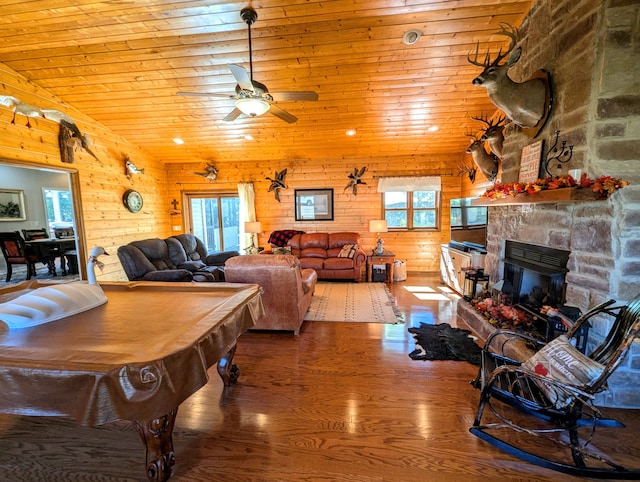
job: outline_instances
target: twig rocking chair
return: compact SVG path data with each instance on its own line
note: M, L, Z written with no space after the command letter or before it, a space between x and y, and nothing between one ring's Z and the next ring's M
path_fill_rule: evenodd
M640 479L640 469L628 469L611 460L609 456L589 446L593 439L597 427L623 428L623 424L615 420L603 418L601 411L593 404L594 396L607 388L607 380L623 360L633 341L640 331L640 295L625 306L614 306L614 300L602 303L580 317L566 334L546 343L516 332L496 332L488 338L482 352L482 362L477 378L471 383L481 390L478 410L470 432L500 449L530 463L568 474L585 477L620 479ZM571 343L583 323L607 317L613 318L612 328L602 343L586 355L579 352ZM552 442L554 457L563 452L570 451L572 460L557 460L546 457L544 450L526 449L523 443L510 443L500 438L496 433L509 432L508 428L525 436L539 437L534 445L538 449L542 437ZM505 356L505 346L517 339L524 339L540 348L528 360L521 362ZM487 408L498 419L497 423L481 423ZM578 432L581 427L589 434L581 438Z

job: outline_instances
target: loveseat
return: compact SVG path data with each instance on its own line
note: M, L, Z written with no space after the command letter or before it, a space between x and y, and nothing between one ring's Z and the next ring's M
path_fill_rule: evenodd
M366 259L366 255L359 245L360 237L358 233L348 232L338 232L334 233L310 233L296 234L288 241L287 246L291 248L291 254L298 258L303 269L312 269L316 271L319 279L346 279L360 282L362 277L361 268Z
M276 255L272 256L256 255L245 255L228 259L225 264L225 274L227 282L236 283L252 283L259 284L263 290L262 299L265 311L264 316L258 320L252 329L293 331L295 335L298 335L306 313L310 305L318 277L315 271L311 269L302 269L299 260L291 255Z
M182 242L186 242L187 248L192 242L195 247L200 242L194 235L181 235L187 238L172 237L165 239L156 238L134 241L118 248L118 257L127 276L130 281L224 281L224 263L229 257L238 255L238 251L232 251L220 253L203 258L199 253L187 252ZM216 263L209 266L207 262ZM197 242L190 239L189 237L195 238Z

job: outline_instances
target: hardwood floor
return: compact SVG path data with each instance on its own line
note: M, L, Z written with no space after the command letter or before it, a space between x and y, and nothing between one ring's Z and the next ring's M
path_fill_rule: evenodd
M241 337L235 359L241 370L239 383L225 393L213 367L209 383L179 406L173 440L177 460L172 481L330 481L519 480L571 480L572 478L522 462L490 446L468 432L474 416L479 394L469 383L477 369L466 362L442 361L413 361L407 356L415 347L407 328L421 323L455 322L455 297L442 292L437 276L413 276L390 287L407 322L396 325L355 323L305 322L298 338L290 334L251 332ZM96 428L79 427L72 420L0 415L0 481L144 481L143 444L128 422L119 422ZM612 446L622 447L637 459L635 435L640 424L634 411L622 412L632 426L619 432Z

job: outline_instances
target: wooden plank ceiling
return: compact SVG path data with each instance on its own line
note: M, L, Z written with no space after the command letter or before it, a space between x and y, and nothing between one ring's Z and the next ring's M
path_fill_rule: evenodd
M282 101L275 104L299 118L292 125L268 113L256 118L241 116L233 123L222 120L234 107L234 100L221 97L187 97L175 95L178 91L203 92L233 95L236 84L227 64L239 64L249 69L248 30L239 13L249 3L211 0L4 0L0 17L0 61L25 77L165 162L252 161L305 158L337 158L417 155L425 157L464 152L470 142L464 132L479 129L480 124L469 117L496 112L484 89L470 84L480 69L467 62L467 54L475 49L476 43L495 52L508 44L506 37L494 34L502 21L518 26L533 3L529 0L260 0L252 3L259 20L251 27L254 79L268 86L270 91L316 91L319 101ZM423 34L414 45L404 45L402 35L414 28ZM179 147L171 139L181 137L186 143ZM358 131L353 137L344 134L349 128ZM437 132L429 132L431 125L440 127ZM11 115L3 106L0 115Z

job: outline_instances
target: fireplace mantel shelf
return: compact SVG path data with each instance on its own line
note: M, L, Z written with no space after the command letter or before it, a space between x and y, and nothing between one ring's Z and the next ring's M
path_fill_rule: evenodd
M541 191L535 194L531 195L524 193L497 199L478 198L471 201L471 206L493 206L531 204L539 204L577 202L605 200L600 194L586 188L562 188L558 189Z

